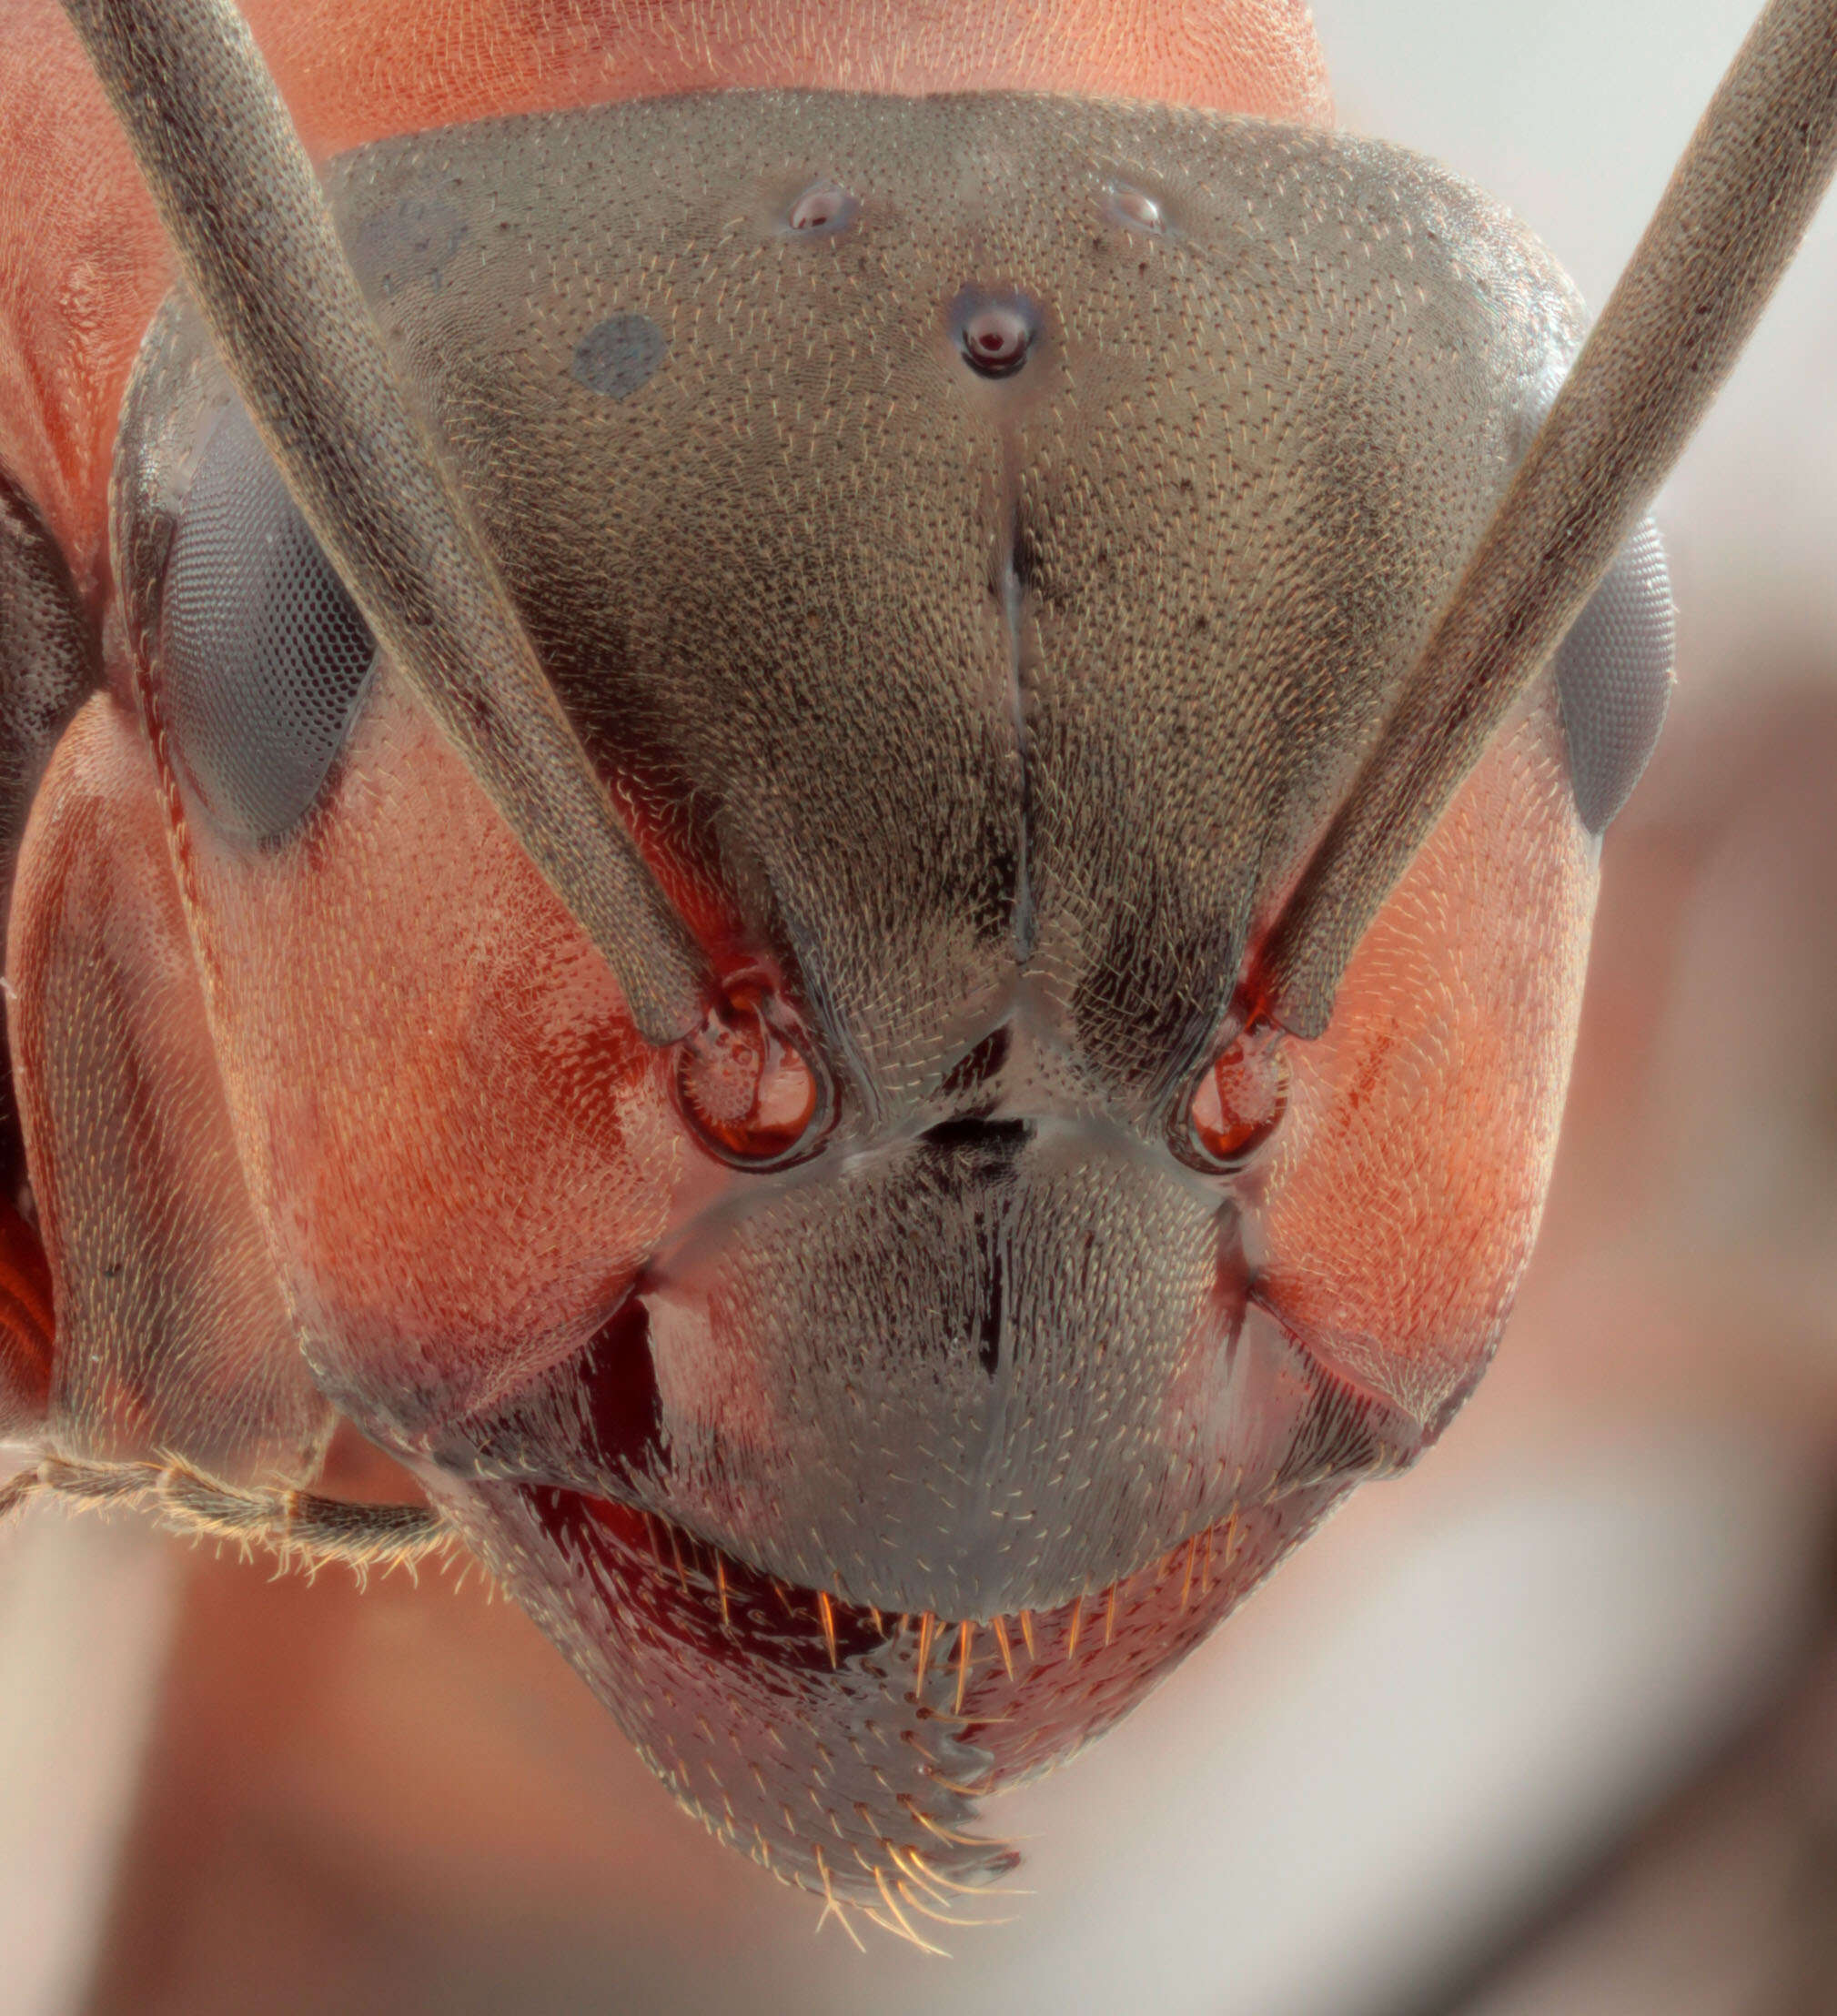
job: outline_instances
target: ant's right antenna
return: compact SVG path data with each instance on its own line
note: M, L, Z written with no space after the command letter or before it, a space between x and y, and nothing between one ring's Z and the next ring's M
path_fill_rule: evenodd
M247 25L229 0L64 0L121 122L218 351L287 486L377 639L404 673L551 887L611 966L639 1030L654 1044L675 1042L701 1026L712 989L706 960L649 870L561 709L464 503L406 401L340 245L323 191Z

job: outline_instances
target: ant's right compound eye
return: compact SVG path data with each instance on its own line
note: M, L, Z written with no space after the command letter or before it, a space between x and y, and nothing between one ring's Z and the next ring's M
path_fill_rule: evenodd
M245 411L234 405L222 415L204 450L178 518L160 592L156 680L160 714L185 777L217 828L258 844L285 838L309 812L359 711L378 655L369 629L307 525Z

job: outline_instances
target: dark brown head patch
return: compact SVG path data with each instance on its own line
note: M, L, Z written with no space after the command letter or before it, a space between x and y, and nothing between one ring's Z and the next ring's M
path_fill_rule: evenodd
M420 1448L471 1542L587 1674L685 1800L796 1881L866 1890L957 1831L967 1795L1038 1769L1115 1718L1360 1476L1409 1460L1426 1426L1312 1356L1257 1298L1261 1258L1236 1190L1174 1152L1167 1099L1229 1000L1247 950L1368 745L1576 338L1576 303L1558 271L1495 207L1416 156L1341 137L1167 109L1012 96L915 100L765 93L677 99L492 123L379 145L333 166L331 192L359 280L560 694L597 759L721 893L752 950L773 953L837 1083L835 1129L808 1162L744 1175L657 1237L613 1318L484 1410L438 1421ZM183 326L168 329L136 398L182 416L212 382ZM966 1882L1004 1860L961 1839L936 1850Z
M606 761L691 812L688 842L755 932L788 960L874 1126L912 1114L1024 987L1064 1039L1068 1074L1096 1104L1137 1114L1226 1004L1250 932L1344 786L1521 448L1522 417L1575 342L1578 306L1558 269L1499 207L1422 158L1368 142L1187 111L998 95L924 100L772 93L681 98L491 123L370 146L335 167L332 189L362 281L447 449L564 698ZM394 218L439 214L464 224L455 254L406 285ZM964 303L1026 318L1004 370L979 370L964 347ZM795 227L813 189L837 192L816 229Z

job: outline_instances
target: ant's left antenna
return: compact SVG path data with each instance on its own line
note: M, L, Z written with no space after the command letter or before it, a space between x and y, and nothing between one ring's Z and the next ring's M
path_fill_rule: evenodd
M1251 987L1278 1023L1304 1037L1324 1029L1345 963L1496 730L1581 612L1703 415L1790 262L1837 163L1837 0L1771 0L1719 88L1634 255L1440 615L1377 741L1266 943Z

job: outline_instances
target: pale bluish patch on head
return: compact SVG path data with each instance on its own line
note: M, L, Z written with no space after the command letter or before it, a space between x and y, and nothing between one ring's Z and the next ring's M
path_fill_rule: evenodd
M654 322L641 314L621 314L600 322L582 338L574 351L570 369L575 379L589 389L617 400L628 398L648 381L666 356L670 342Z

